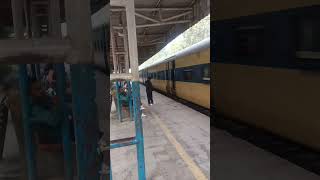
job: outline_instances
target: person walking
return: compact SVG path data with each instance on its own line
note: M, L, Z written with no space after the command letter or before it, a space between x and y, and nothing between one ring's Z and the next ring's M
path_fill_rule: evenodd
M146 91L148 102L149 105L153 105L153 94L152 96L153 87L151 81L151 77L148 77L147 81L145 83L146 87Z

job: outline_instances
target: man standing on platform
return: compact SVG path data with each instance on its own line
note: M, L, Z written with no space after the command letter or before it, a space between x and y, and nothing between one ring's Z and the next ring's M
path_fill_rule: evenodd
M153 105L153 98L152 94L153 88L151 81L151 77L148 77L148 79L145 83L146 87L146 91L148 102L149 105Z

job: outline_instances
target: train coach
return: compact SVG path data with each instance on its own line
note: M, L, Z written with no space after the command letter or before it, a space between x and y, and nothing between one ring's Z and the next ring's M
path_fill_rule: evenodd
M213 100L215 104L215 114L237 120L268 131L277 135L320 151L320 116L319 112L320 92L320 10L320 0L287 0L281 1L275 0L263 1L249 0L237 1L225 0L215 2L215 15L212 24L215 44L212 52L214 79L213 79L215 95Z
M152 78L151 81L155 89L164 93L168 95L175 96L205 108L210 109L210 37L181 51L170 57L162 61L143 68L139 70L140 76L140 80L143 84L149 76Z

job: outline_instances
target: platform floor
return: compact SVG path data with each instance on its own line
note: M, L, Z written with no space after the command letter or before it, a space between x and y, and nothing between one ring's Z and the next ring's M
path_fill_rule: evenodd
M194 110L158 93L154 92L154 105L148 107L145 92L145 87L141 85L141 98L144 109L143 110L143 121L145 148L146 175L148 180L174 180L178 179L189 180L196 180L195 176L210 180L210 117L202 114ZM136 149L134 146L111 150L111 156L113 176L114 180L124 180L137 179L138 175L137 172ZM126 118L121 124L116 115L115 105L113 105L111 117L111 130L110 135L112 140L120 138L131 137L135 135L133 122Z
M319 180L320 176L317 175L291 163L288 161L238 138L234 137L225 131L217 129L212 127L212 135L213 149L212 166L213 172L211 173L214 180L237 180L241 179L250 180Z

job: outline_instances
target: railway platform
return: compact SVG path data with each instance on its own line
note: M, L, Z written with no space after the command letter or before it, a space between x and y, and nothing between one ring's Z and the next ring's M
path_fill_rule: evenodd
M320 179L320 176L317 175L273 154L255 146L241 139L234 137L226 131L211 127L213 150L212 148L213 153L212 162L213 169L212 178L216 180L237 180L241 179L252 180L315 180Z
M186 180L205 179L210 179L210 117L200 113L165 96L156 92L153 93L155 105L149 106L147 104L145 88L142 84L140 87L141 94L143 127L144 131L144 146L146 169L146 179L159 180L171 180L182 179ZM133 145L114 150L111 150L111 159L113 178L117 180L128 179L137 179L136 149ZM113 103L111 115L110 130L110 136L111 140L134 136L134 122L128 118L124 118L122 123L118 120L114 103Z

